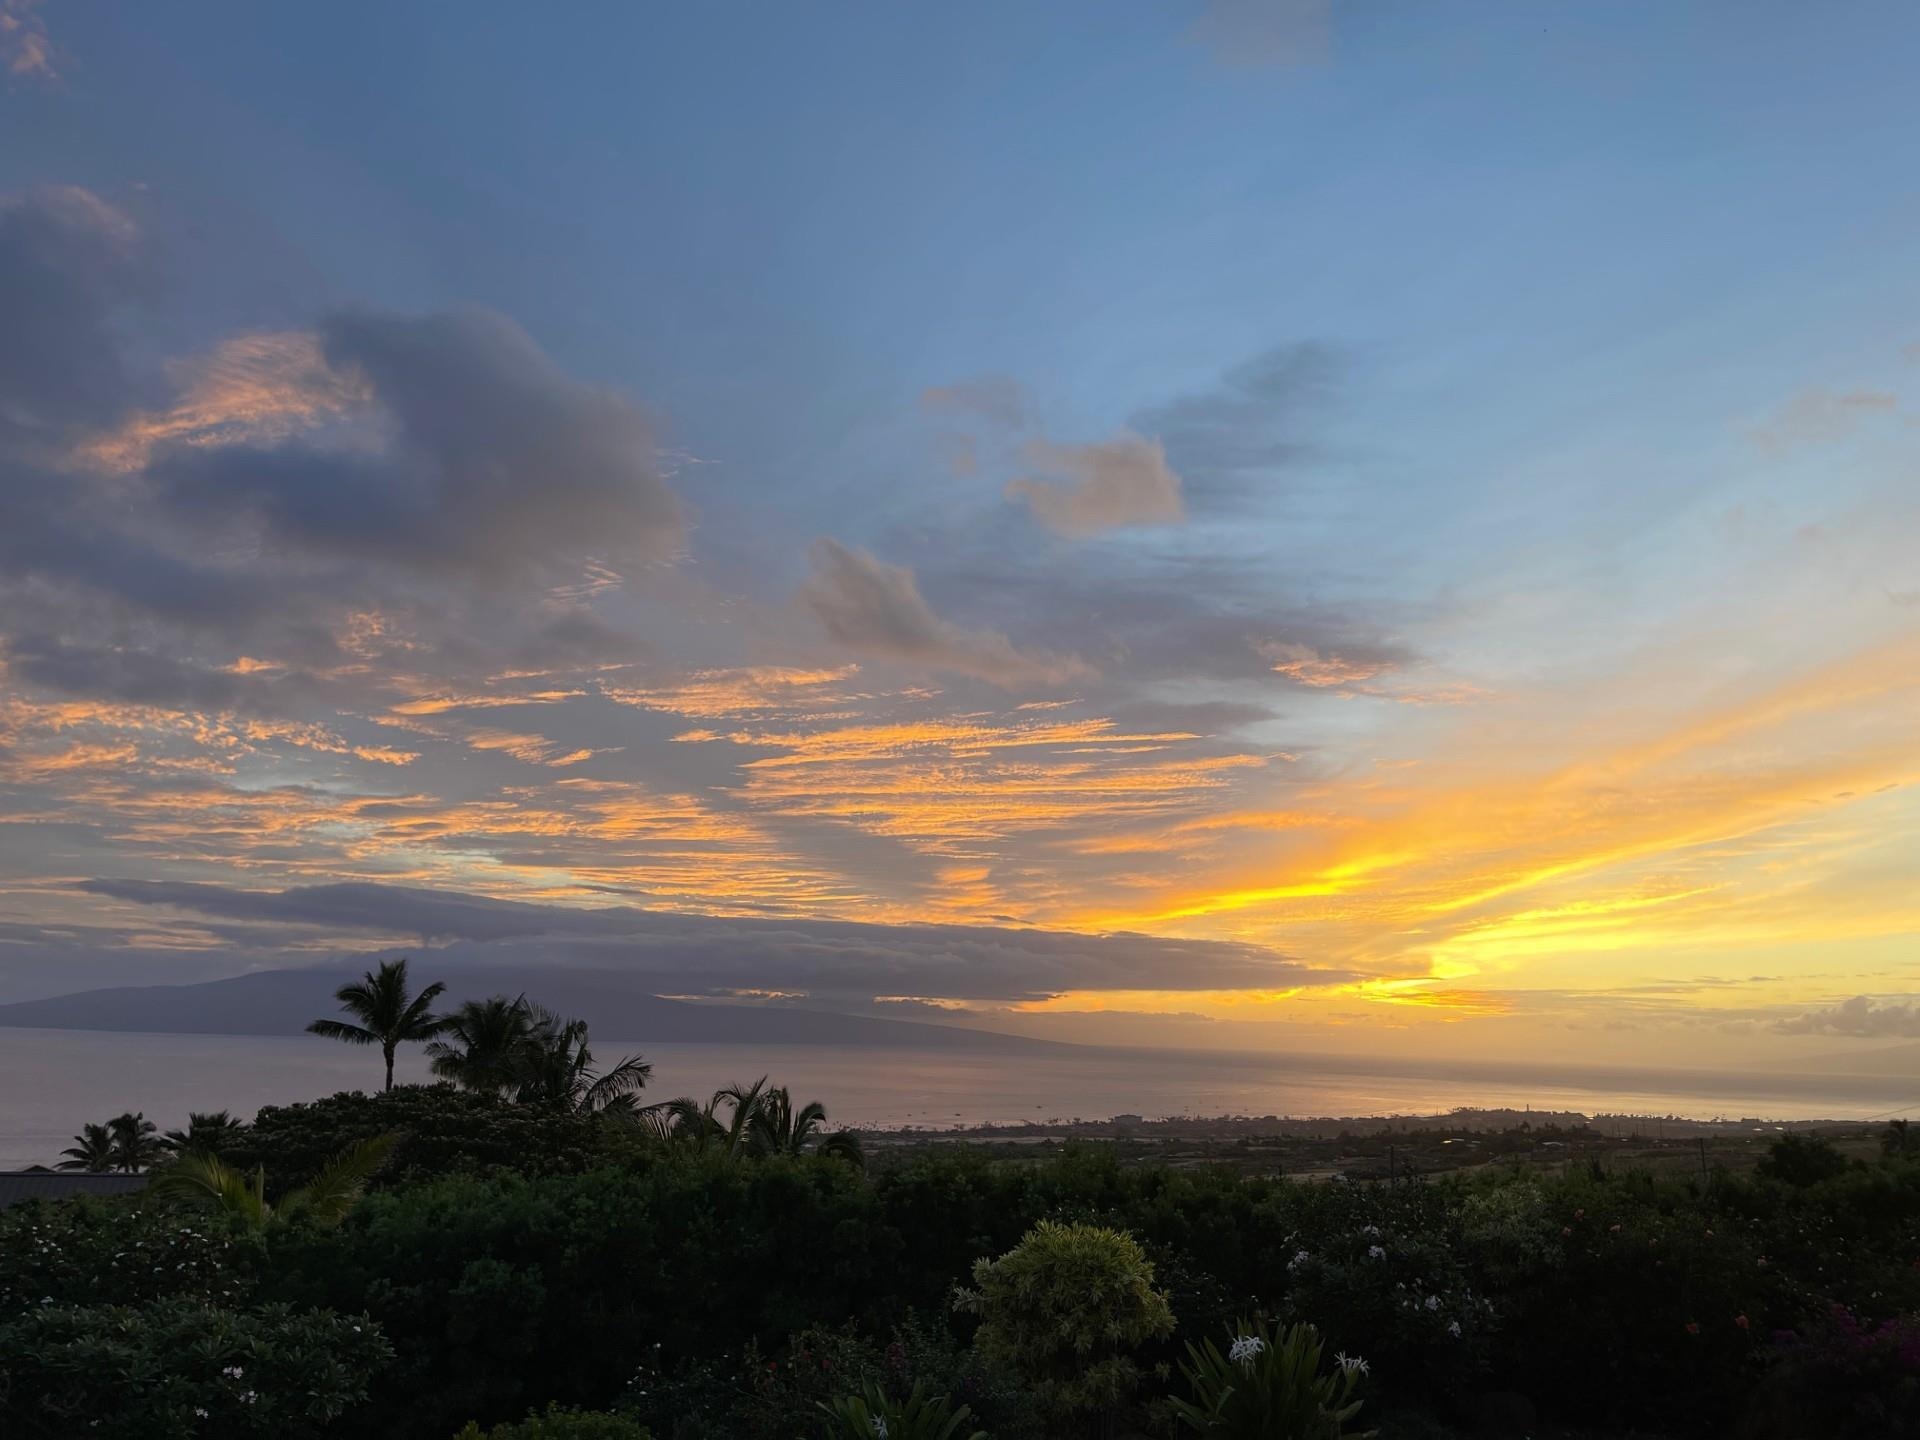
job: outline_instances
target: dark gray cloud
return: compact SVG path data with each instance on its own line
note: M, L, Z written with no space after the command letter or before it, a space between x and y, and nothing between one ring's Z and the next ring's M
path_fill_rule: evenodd
M117 211L84 190L73 187L48 187L0 201L0 444L59 445L79 428L110 423L129 399L129 382L116 329L117 308L143 294L148 282L135 226Z
M800 596L832 639L853 653L967 675L1006 687L1058 682L1084 673L1084 667L1070 659L1022 652L1000 631L968 628L939 617L926 602L910 569L882 562L868 552L824 538L813 547L813 571Z
M959 925L878 925L847 922L728 918L615 908L584 910L363 883L262 892L183 882L96 879L79 887L93 895L270 927L455 942L449 954L477 963L525 964L531 961L610 967L648 977L664 993L717 995L775 990L867 1003L880 996L1009 1003L1082 990L1211 990L1326 985L1354 979L1348 972L1316 968L1262 947L1224 942L1173 940L1130 934L1096 935Z
M682 511L657 467L655 442L643 417L621 398L569 379L517 326L490 311L464 310L416 318L361 312L333 316L322 328L323 353L332 367L364 377L394 427L392 443L379 449L305 442L272 446L176 447L156 462L153 475L172 501L203 515L251 514L273 544L326 554L345 554L493 579L601 556L616 565L669 556L682 538Z
M250 711L272 708L261 704L269 687L253 677L207 669L147 650L79 645L40 635L0 637L8 673L20 681L57 692L136 705L218 711Z
M1868 996L1856 996L1830 1008L1811 1011L1775 1022L1774 1029L1785 1034L1823 1034L1869 1038L1920 1038L1920 1001L1904 1002L1878 1001Z

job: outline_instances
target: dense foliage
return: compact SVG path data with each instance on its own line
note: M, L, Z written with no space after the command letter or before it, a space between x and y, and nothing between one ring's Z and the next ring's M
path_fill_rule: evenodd
M489 1094L459 1091L449 1085L401 1087L372 1095L352 1091L313 1102L262 1108L252 1126L220 1155L238 1169L264 1168L272 1193L307 1185L345 1149L389 1133L400 1137L396 1149L373 1183L378 1187L397 1187L452 1175L572 1173L618 1161L634 1138L631 1129L604 1118L530 1109Z
M306 1437L320 1434L367 1395L367 1379L390 1359L390 1349L367 1317L297 1312L283 1305L236 1311L178 1297L137 1306L40 1306L0 1327L0 1415L7 1435L25 1440L66 1440L81 1434L155 1440L192 1436Z
M32 1206L0 1215L0 1325L10 1327L3 1430L54 1390L55 1362L113 1342L135 1359L161 1354L186 1315L224 1335L308 1326L307 1347L352 1323L393 1359L353 1368L368 1393L328 1434L446 1440L466 1426L633 1422L662 1440L788 1440L822 1433L822 1407L878 1389L888 1405L904 1402L916 1386L998 1440L1080 1433L1037 1412L1059 1398L1049 1387L1123 1355L1141 1383L1111 1418L1114 1434L1165 1433L1173 1399L1202 1404L1199 1382L1178 1372L1190 1344L1216 1343L1245 1315L1316 1326L1328 1353L1367 1357L1366 1418L1390 1438L1405 1411L1461 1427L1495 1395L1542 1420L1673 1437L1914 1433L1920 1386L1920 1158L1896 1145L1872 1164L1783 1145L1762 1173L1671 1178L1570 1167L1562 1174L1484 1171L1472 1179L1422 1183L1301 1183L1205 1167L1123 1166L1109 1151L1086 1147L1046 1161L997 1162L948 1146L864 1171L829 1156L650 1132L636 1118L543 1111L437 1086L272 1109L237 1139L234 1164L265 1164L270 1188L298 1187L350 1143L390 1131L402 1137L369 1192L335 1227L304 1219L260 1230L145 1198ZM1068 1366L1033 1314L1019 1325L953 1303L1045 1221L1046 1234L1112 1232L1127 1283L1099 1302L1117 1343ZM1027 1298L1046 1294L1046 1266L1025 1276ZM1174 1331L1155 1318L1146 1295L1164 1295ZM1063 1336L1076 1334L1067 1312L1047 1312ZM591 1412L554 1421L550 1405Z
M609 1412L580 1410L556 1405L518 1422L507 1422L485 1430L472 1421L458 1433L454 1440L652 1440L646 1427L625 1416Z

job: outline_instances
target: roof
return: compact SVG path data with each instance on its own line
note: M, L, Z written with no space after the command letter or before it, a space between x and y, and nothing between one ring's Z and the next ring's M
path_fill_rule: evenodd
M58 1200L84 1195L107 1196L134 1192L146 1188L149 1177L143 1174L31 1171L0 1172L0 1210L35 1199Z

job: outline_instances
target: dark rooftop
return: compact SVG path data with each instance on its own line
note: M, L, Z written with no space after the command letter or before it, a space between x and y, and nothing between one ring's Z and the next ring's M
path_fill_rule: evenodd
M56 1200L82 1195L105 1196L134 1192L145 1188L149 1177L141 1174L68 1172L35 1169L24 1171L0 1172L0 1210L35 1199Z

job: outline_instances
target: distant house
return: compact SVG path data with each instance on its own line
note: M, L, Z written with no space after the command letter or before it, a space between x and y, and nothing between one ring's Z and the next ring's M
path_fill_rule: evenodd
M80 1196L107 1196L136 1192L146 1187L149 1177L143 1174L72 1172L54 1171L41 1166L22 1171L0 1171L0 1210L32 1200L57 1200Z

